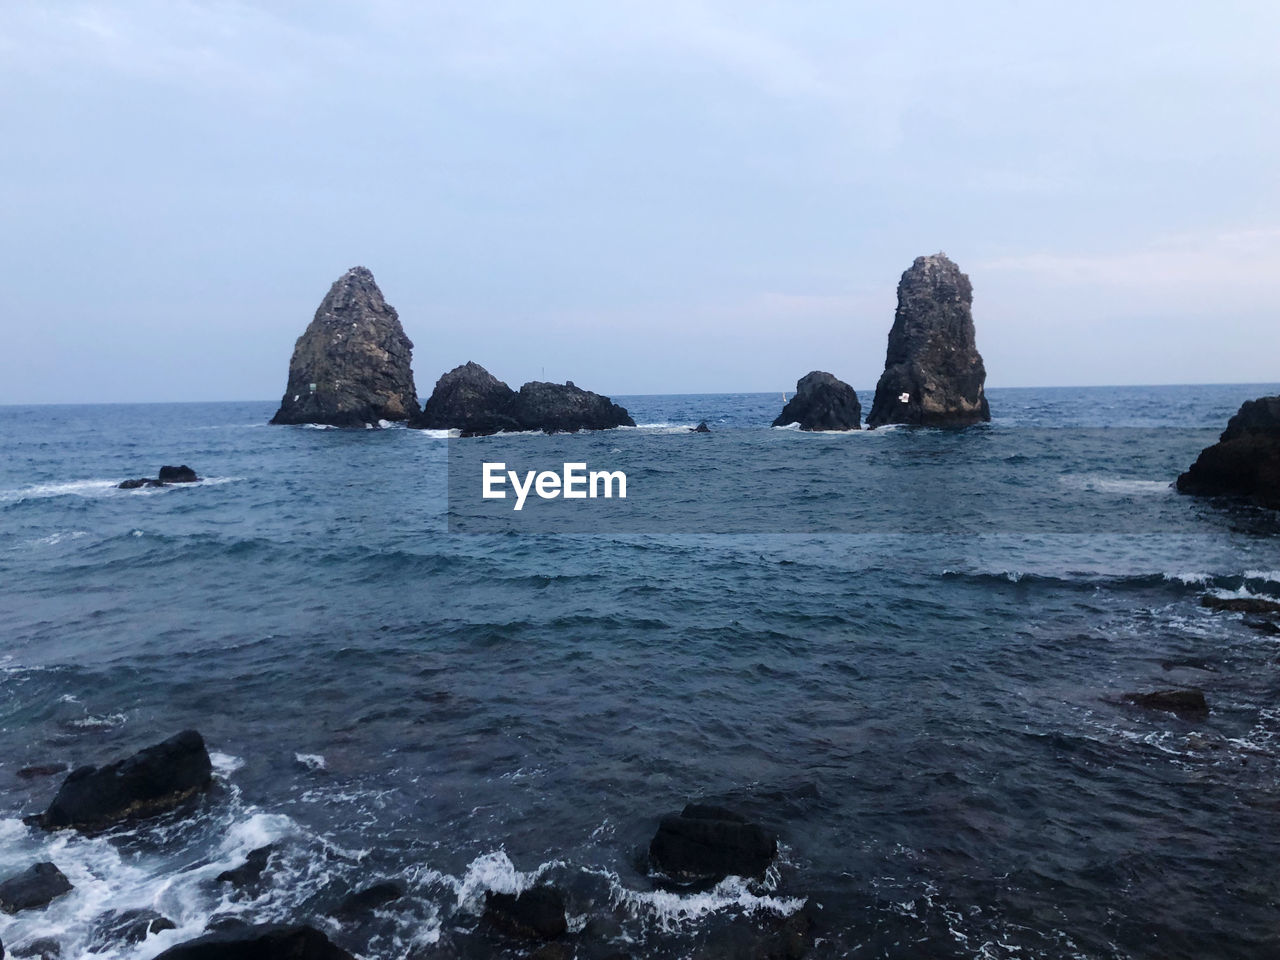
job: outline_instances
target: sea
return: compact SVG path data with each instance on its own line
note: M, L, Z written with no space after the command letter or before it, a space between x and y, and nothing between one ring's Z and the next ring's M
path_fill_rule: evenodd
M226 921L309 922L359 958L517 957L531 952L481 923L486 894L551 882L568 898L567 957L780 957L779 938L803 915L811 958L1276 958L1280 949L1280 641L1267 619L1201 606L1205 597L1280 598L1280 529L1274 515L1244 504L1184 498L1171 485L1246 399L1280 392L1280 384L989 390L993 422L960 431L896 428L831 435L771 427L780 393L617 397L640 426L592 434L464 440L402 428L346 430L267 426L274 402L0 406L0 879L48 859L75 885L45 909L0 916L0 940L10 954L52 937L63 959L144 960ZM51 801L66 769L120 758L190 727L202 732L215 764L215 788L185 809L96 835L44 831L23 822ZM764 878L729 877L709 888L676 889L651 877L645 852L660 818L695 800L728 806L778 834L780 855ZM593 464L625 463L638 514L616 524L621 500L551 504L481 518L467 503L480 481L451 485L450 470L488 444L533 466L579 455ZM128 945L98 935L104 913L137 908L156 909L177 927ZM1125 693L1200 688L1211 710L1199 719L1137 708ZM355 920L331 915L348 893L392 878L407 895ZM241 892L214 878L266 844L275 851L261 887ZM155 475L162 464L189 464L204 479L192 485L120 491L121 479Z

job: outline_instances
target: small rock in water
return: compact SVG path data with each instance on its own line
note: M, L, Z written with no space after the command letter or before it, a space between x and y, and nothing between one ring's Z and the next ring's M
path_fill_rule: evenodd
M861 429L861 407L854 388L829 373L814 370L798 381L795 394L772 424L776 428L797 422L803 431L844 431Z
M176 945L158 955L154 960L355 960L348 952L335 945L321 932L310 926L265 924L261 925L246 925L208 934L191 941Z
M13 950L12 957L33 960L59 960L61 953L61 945L56 939L49 937L43 937L31 941Z
M1280 602L1254 597L1220 597L1212 595L1207 595L1201 598L1201 606L1209 609L1265 615L1280 613Z
M333 911L334 916L350 918L369 913L381 906L399 899L405 895L406 889L401 881L389 880L377 883L347 896Z
M716 883L729 875L758 878L764 874L777 852L777 836L732 811L721 807L689 803L680 814L664 817L649 847L649 857L653 867L680 883Z
M242 887L259 880L276 848L274 843L254 849L248 854L244 863L237 867L222 872L215 878L215 882L228 882L237 888Z
M31 909L44 907L57 898L71 891L74 887L52 862L42 862L33 865L25 871L0 882L0 909L9 914Z
M1165 690L1146 693L1127 693L1122 696L1125 701L1147 709L1172 713L1185 718L1194 717L1198 718L1207 716L1209 711L1203 690L1195 689Z
M709 433L711 432L705 420L702 420L695 428L691 428L691 432L698 433Z
M547 885L539 885L518 894L487 892L484 918L491 926L509 936L529 940L552 940L567 932L565 901L561 891Z
M1271 621L1255 619L1246 619L1244 622L1246 626L1262 634L1272 636L1280 635L1280 626ZM19 771L20 776L22 771Z
M20 768L17 772L17 776L21 779L27 780L55 775L66 772L68 768L66 763L33 764Z
M159 487L179 483L194 483L201 480L192 469L186 465L178 466L165 465L160 468L158 478L140 478L126 480L117 485L119 489L134 489L146 487Z
M176 928L176 924L152 909L134 909L123 911L110 911L98 918L95 931L89 942L89 953L103 952L119 943L134 944L143 942L149 935Z

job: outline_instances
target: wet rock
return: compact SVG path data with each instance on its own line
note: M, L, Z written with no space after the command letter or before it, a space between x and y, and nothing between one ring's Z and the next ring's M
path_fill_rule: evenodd
M211 763L202 737L195 730L188 730L126 758L102 767L86 766L77 769L67 776L50 806L38 819L39 825L47 829L70 827L86 831L101 829L123 820L152 816L169 810L210 785L212 776Z
M15 774L21 779L28 780L52 776L66 772L68 768L66 763L33 764L20 768Z
M417 396L411 366L413 344L404 332L395 309L387 304L369 269L354 267L334 282L304 333L296 342L289 368L287 387L280 407L270 422L274 424L324 424L341 427L377 426L380 420L407 421L417 410Z
M607 397L579 388L571 381L561 384L534 381L522 385L513 401L510 413L525 429L536 429L549 433L606 429L636 425L625 409L614 403Z
M942 427L960 427L991 420L985 392L985 366L976 346L975 329L971 313L972 289L969 279L944 253L919 258L903 273L898 288L898 305L888 341L885 370L879 380L867 423L870 428L892 423Z
M796 393L785 405L781 413L773 422L774 427L786 426L798 422L802 431L840 431L861 429L861 406L852 387L827 372L812 371L797 382Z
M1187 719L1194 719L1207 717L1209 710L1203 691L1194 688L1182 690L1165 690L1146 693L1125 693L1121 699L1145 709L1172 713Z
M711 431L704 419L695 427L691 428L691 432L698 433L710 433Z
M0 883L0 909L9 914L44 907L54 900L72 890L73 886L55 865L49 861L35 864L21 873L12 876Z
M245 925L208 934L191 941L173 946L159 954L156 960L353 960L351 955L331 942L324 934L312 927L304 925Z
M1248 618L1244 620L1245 625L1258 632L1268 636L1273 636L1280 635L1280 626L1271 621Z
M1182 493L1200 496L1222 496L1243 498L1270 509L1280 509L1280 396L1271 396L1245 402L1229 422L1217 443L1205 449L1187 471L1178 477L1175 487Z
M222 872L215 878L215 882L225 882L230 883L237 888L243 887L258 881L266 868L271 856L277 848L273 843L253 850L247 856L245 862L238 866Z
M129 479L118 484L118 489L134 489L148 487L160 487L172 484L198 482L200 479L192 469L186 465L176 466L165 465L160 468L158 477L154 479L148 478Z
M377 908L401 898L406 894L406 887L401 881L389 880L377 883L347 896L334 910L332 915L343 918L354 918L371 912Z
M566 908L563 894L552 886L538 885L518 894L487 892L483 919L495 929L511 937L528 940L552 940L567 932Z
M25 960L57 960L61 957L61 944L56 939L49 937L41 937L20 946L11 951L11 955L16 958L23 958Z
M763 875L777 853L777 836L757 825L747 822L740 814L720 807L689 803L680 814L664 817L649 847L651 866L679 883L698 883L717 882L728 875L755 877Z
M1212 595L1207 595L1201 598L1201 606L1206 608L1230 612L1238 612L1250 614L1269 615L1280 613L1280 602L1254 597L1220 597Z
M134 909L125 911L111 911L99 917L88 947L90 953L104 952L120 944L139 944L150 935L177 928L176 924L152 909Z
M575 951L567 944L554 942L543 945L529 954L530 960L572 960Z

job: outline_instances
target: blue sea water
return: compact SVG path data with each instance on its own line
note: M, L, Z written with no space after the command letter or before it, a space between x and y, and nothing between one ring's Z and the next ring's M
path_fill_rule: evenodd
M310 921L362 958L516 956L477 923L484 893L551 880L567 891L577 956L748 956L804 903L820 906L813 957L1108 958L1272 957L1279 955L1280 641L1240 615L1202 608L1204 594L1280 597L1280 546L1274 518L1251 507L1181 498L1169 486L1245 399L1280 391L1276 385L990 390L993 423L961 432L897 429L845 436L769 429L780 395L616 397L642 426L598 434L500 439L536 450L631 458L664 490L689 489L679 522L664 527L660 502L640 527L560 535L522 531L449 532L448 447L469 442L403 429L348 431L266 426L272 403L0 407L0 877L51 858L77 887L46 910L0 917L5 949L52 935L66 958L84 956L105 910L154 906L180 928L93 955L144 960L202 931L213 916ZM20 820L49 803L60 776L19 777L26 765L96 763L125 754L190 726L201 730L214 754L218 785L193 816L170 816L97 837L43 833ZM642 859L659 817L697 798L730 805L779 832L782 856L765 881L727 880L711 891L677 894L651 884ZM1124 691L1201 687L1212 709L1202 721L1142 711L1121 702ZM386 877L405 881L410 894L359 923L326 916L348 891ZM278 845L269 885L242 899L212 878L267 842ZM116 482L187 462L205 479L193 486L121 492ZM769 479L819 478L766 505ZM710 451L725 468L721 480L687 468ZM705 418L711 438L687 432Z

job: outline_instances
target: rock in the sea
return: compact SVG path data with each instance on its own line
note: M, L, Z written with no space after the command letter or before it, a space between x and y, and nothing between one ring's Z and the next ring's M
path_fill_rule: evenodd
M487 892L484 913L485 921L500 932L516 938L530 940L552 940L567 932L566 906L563 894L555 888L548 885L538 885L518 894Z
M878 383L867 425L872 428L887 424L906 424L941 427L960 427L990 420L989 406L984 391L986 371L976 346L975 329L971 313L972 289L969 279L944 253L919 258L903 273L898 288L898 305L888 341L885 370Z
M238 866L224 871L215 877L215 882L227 882L238 888L257 882L261 877L267 866L270 858L276 849L275 844L269 844L250 851L247 855L245 862Z
M101 767L87 766L78 768L68 775L48 809L38 817L38 824L47 829L70 827L86 831L102 829L122 820L151 816L168 810L210 785L212 773L211 763L202 737L195 730L186 730L163 742L144 749L130 757Z
M1213 595L1204 595L1201 600L1201 606L1210 609L1251 614L1270 615L1280 613L1280 602L1258 597L1221 597Z
M405 334L395 309L387 304L369 269L355 266L333 284L308 327L296 343L290 364L287 388L280 407L272 419L273 424L324 424L341 427L377 426L380 420L405 421L417 411L417 396L411 367L412 343Z
M11 951L13 957L28 960L58 960L61 956L61 945L59 941L51 937L41 937L25 943Z
M157 956L154 960L353 960L351 955L331 942L323 933L307 925L246 925L211 933L167 949Z
M110 911L98 918L88 946L89 953L104 952L117 945L141 943L150 935L177 928L176 924L154 910L145 908L120 911Z
M52 862L40 862L0 883L0 909L9 914L31 909L44 907L55 899L71 891L74 887Z
M1264 507L1280 510L1280 395L1245 402L1228 423L1218 442L1202 451L1193 465L1177 478L1176 487L1182 493L1204 496L1226 496L1244 498Z
M700 433L710 433L711 431L704 419L695 427L691 428L691 432Z
M840 431L861 429L861 406L853 388L829 373L814 370L797 381L796 393L785 405L781 413L773 422L774 427L786 426L797 422L804 431Z
M663 817L648 849L651 865L675 881L682 883L717 882L727 876L759 877L764 874L777 853L777 839L775 835L732 811L720 807L689 803L680 814Z
M504 432L539 430L549 433L604 429L635 425L625 409L603 396L577 387L571 382L560 384L530 382L515 391L477 364L469 362L441 376L421 413L410 421L410 426L425 429L457 429L465 436L478 436Z
M402 881L388 880L377 883L348 895L332 912L333 917L354 918L371 912L379 907L402 898L407 891Z
M21 779L27 780L44 777L53 776L67 771L67 763L48 763L46 764L36 764L25 766L16 771L16 775Z
M159 487L171 484L198 482L200 479L192 469L186 465L178 466L171 466L167 465L161 467L157 478L141 478L125 480L117 486L121 489L133 489L145 487Z
M1201 718L1208 715L1209 710L1203 691L1195 689L1165 690L1144 693L1127 693L1122 696L1124 700L1142 708L1172 713L1184 718Z

